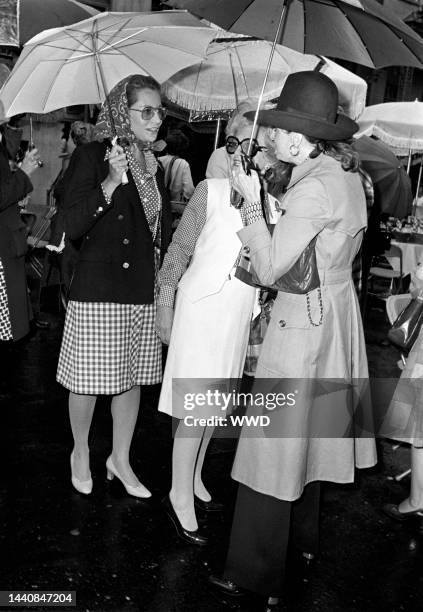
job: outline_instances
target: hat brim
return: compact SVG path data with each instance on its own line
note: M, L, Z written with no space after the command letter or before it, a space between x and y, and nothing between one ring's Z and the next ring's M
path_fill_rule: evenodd
M342 114L338 114L336 123L333 123L303 114L289 111L282 111L275 109L270 110L263 110L258 113L258 123L265 126L278 128L301 133L312 138L322 139L326 141L333 140L345 140L350 138L358 131L359 127L357 123L348 117ZM254 121L255 111L248 111L244 116L251 121Z

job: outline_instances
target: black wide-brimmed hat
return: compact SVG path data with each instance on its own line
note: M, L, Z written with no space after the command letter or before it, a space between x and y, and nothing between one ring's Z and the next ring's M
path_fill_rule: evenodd
M342 140L349 139L358 129L357 123L343 114L338 113L338 91L334 82L324 74L316 71L304 71L290 74L287 78L281 92L275 109L260 111L258 115L258 124L301 133L312 138L327 140ZM248 119L253 121L255 112L251 111L244 114Z

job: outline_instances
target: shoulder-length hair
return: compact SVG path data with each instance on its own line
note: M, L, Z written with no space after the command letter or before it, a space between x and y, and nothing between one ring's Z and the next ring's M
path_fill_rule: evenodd
M321 152L337 160L345 171L356 172L359 170L360 161L358 153L352 148L351 143L353 141L327 141L306 137L309 142L315 145L314 151L310 154L310 158L316 158Z

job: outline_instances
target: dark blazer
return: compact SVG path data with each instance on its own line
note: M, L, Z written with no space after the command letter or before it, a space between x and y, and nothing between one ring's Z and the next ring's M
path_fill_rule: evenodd
M10 169L7 152L2 141L0 147L0 257L3 263L6 283L13 339L17 340L25 335L29 330L29 306L26 281L25 266L25 256L27 249L27 229L21 218L17 203L33 190L31 181L25 173L18 168L15 172Z
M76 148L73 157L73 170L67 182L64 206L65 227L66 235L73 240L82 239L82 245L70 289L69 299L77 301L106 302L138 304L152 303L154 298L154 247L151 233L132 175L128 172L129 183L116 188L109 206L106 202L100 185L108 173L108 162L104 159L107 147L106 143L93 142ZM172 218L169 199L163 183L163 173L159 167L156 177L162 199L161 242L161 259L170 243Z

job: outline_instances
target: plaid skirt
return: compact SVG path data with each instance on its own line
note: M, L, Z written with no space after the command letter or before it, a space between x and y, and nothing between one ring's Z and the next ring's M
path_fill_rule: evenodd
M80 302L70 301L68 305L57 373L57 381L72 392L87 395L118 394L128 390L135 385L151 385L161 382L162 372L162 344L155 331L156 304L134 305L129 304Z
M7 292L3 264L0 258L0 341L7 341L12 339L12 331L11 326Z

